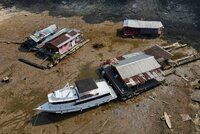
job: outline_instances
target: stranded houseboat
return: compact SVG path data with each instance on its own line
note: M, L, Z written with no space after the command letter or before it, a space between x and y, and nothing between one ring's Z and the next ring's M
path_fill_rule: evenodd
M108 85L106 81L102 80L94 81L96 80L90 79L83 79L85 80L80 80L75 82L75 86L67 84L66 86L61 89L48 94L48 102L45 103L37 108L35 109L42 112L59 113L67 113L79 111L93 107L98 106L104 103L108 102L117 98L117 96L112 88Z
M156 36L160 36L162 32L163 27L164 28L163 24L159 21L146 21L136 20L126 19L128 20L124 20L123 29L122 28L123 36L124 37L132 37L140 35L147 35Z
M54 38L53 38L45 43L43 47L40 51L41 52L49 57L51 64L49 64L49 67L51 67L55 65L66 56L72 53L81 47L89 41L90 40L85 40L82 35L80 31L75 29L71 29L64 32L63 32Z
M42 43L54 34L55 34L57 30L57 26L54 24L52 25L51 25L48 27L42 30L35 32L33 35L29 36L24 44L24 48L25 47L29 49L29 51L38 50L37 47L39 45Z
M122 56L112 59L108 60L101 65L100 71L101 75L105 78L112 87L117 94L119 98L120 99L125 100L132 97L133 96L145 91L158 85L164 80L163 74L160 68L161 68L160 64L158 63L154 57L146 54L142 52L137 52L139 53L134 53Z

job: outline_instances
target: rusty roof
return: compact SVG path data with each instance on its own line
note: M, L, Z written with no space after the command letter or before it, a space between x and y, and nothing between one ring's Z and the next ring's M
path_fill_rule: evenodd
M160 66L153 56L147 55L145 53L141 52L136 52L138 53L133 53L121 56L108 60L102 64L105 65L109 64L112 66L116 69L119 75L129 88L130 87L131 87L145 82L152 79L164 79L164 77L162 75L162 71L160 70Z
M154 56L156 60L163 58L165 60L171 59L171 58L173 55L167 51L163 49L163 48L158 45L156 45L152 46L152 47L145 50L144 49L144 53L148 54L149 55Z
M69 30L71 31L68 31L64 33L63 33L55 38L51 40L48 42L47 43L52 45L58 47L58 48L69 42L75 38L80 35L80 33L74 30Z
M71 36L74 36L79 33L73 30L72 30L67 33Z
M64 33L62 34L48 42L49 43L57 47L57 46L66 41L71 38L67 36L66 33Z
M160 77L161 81L164 80L164 76L163 78L162 73L160 69L158 68L153 70L152 70L138 75L130 77L130 78L123 79L123 80L129 88L130 87L131 87L145 82L152 79L158 79L156 78Z
M125 59L123 60L118 61L114 64L112 64L116 69L122 78L122 79L129 78L133 76L135 76L143 73L146 72L150 71L157 68L160 68L160 64L158 64L158 63L153 56L147 55L141 52L137 52L139 53L134 53L127 55L124 56Z

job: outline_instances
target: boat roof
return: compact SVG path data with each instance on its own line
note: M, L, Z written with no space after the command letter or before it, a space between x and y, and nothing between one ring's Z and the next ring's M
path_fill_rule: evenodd
M99 96L104 95L109 93L115 96L116 96L115 92L113 90L107 83L105 80L101 80L95 81L92 79L85 79L83 80L79 80L77 86L78 84L79 88L78 87L67 84L65 87L56 91L54 91L49 94L48 95L48 101L51 103L57 104L61 103L65 103L74 101L79 100L85 100L89 98L93 98L98 95ZM83 90L81 90L82 94L78 94L77 89L80 93L80 89L82 89L83 87ZM87 95L91 95L93 96L87 96ZM82 86L81 88L79 87ZM90 92L87 92L88 91ZM82 98L83 97L85 98Z
M80 35L80 31L76 30L77 29L74 29L70 30L66 31L68 32L63 33L58 36L47 42L48 43L58 48L62 47L64 45L69 42L73 40Z
M37 46L39 48L43 46L48 42L53 39L59 36L64 33L68 33L66 32L70 31L70 29L64 28L60 30L53 35L45 39L45 41L41 43L41 44Z
M81 93L82 93L93 90L98 88L98 87L96 83L93 79L89 78L90 79L85 79L76 81L75 83L80 94Z
M56 31L57 27L54 23L53 25L51 25L48 27L42 30L35 32L34 35L31 35L30 38L36 42L39 42L40 40L53 33Z
M139 53L135 53L123 56L126 58L124 59L119 61L115 64L112 65L116 68L116 69L122 78L123 79L129 78L146 72L156 69L160 68L160 66L158 62L157 62L153 56L147 55L141 52L137 52Z
M147 21L137 20L128 19L124 20L124 22L123 26L125 27L138 28L154 28L152 29L156 28L155 29L159 28L163 28L164 27L162 23L163 22L157 21Z
M78 95L75 88L69 86L65 86L65 87L56 91L51 92L53 93L48 94L48 99L50 103L55 103L69 101L78 99Z

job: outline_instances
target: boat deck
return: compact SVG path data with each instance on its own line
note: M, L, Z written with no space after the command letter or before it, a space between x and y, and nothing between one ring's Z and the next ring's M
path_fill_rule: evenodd
M93 90L98 88L97 84L96 83L93 79L82 79L84 80L79 80L75 82L76 85L79 92L80 93L82 93Z

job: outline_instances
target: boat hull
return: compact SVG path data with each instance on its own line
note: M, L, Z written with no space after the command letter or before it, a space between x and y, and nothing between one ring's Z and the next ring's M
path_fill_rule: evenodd
M79 100L74 102L68 103L58 104L54 104L48 103L50 102L45 103L37 108L35 109L41 112L55 113L59 113L61 114L74 112L83 111L83 110L98 106L111 101L112 100L116 99L118 97L114 95L114 96L110 94L104 94L106 95L95 97L96 98L92 98L84 100Z

